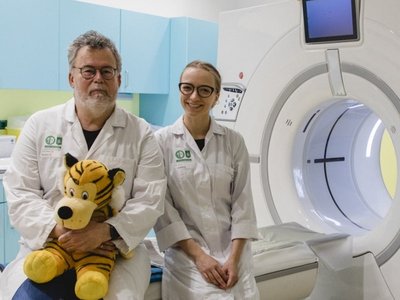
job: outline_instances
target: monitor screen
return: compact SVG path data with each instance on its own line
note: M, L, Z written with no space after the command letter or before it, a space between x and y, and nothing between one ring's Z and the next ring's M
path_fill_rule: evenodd
M359 39L356 6L355 0L303 0L304 31L306 43L315 43L336 42L353 41Z

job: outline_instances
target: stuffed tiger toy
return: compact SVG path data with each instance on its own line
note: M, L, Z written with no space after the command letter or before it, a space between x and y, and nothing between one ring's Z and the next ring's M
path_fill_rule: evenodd
M85 160L79 161L74 157L67 153L65 157L65 165L67 169L63 180L64 190L64 197L60 200L55 208L55 219L57 223L69 229L74 230L84 228L91 220L104 221L116 213L111 204L113 192L117 187L121 187L125 179L125 172L118 168L110 170L102 163L94 160ZM109 278L115 263L116 255L115 251L110 251L108 255L100 255L93 253L70 253L58 243L56 238L46 243L44 249L34 251L27 256L24 263L24 271L28 278L38 283L45 283L60 275L70 269L75 268L77 277L75 288L75 295L81 299L101 299L107 294Z

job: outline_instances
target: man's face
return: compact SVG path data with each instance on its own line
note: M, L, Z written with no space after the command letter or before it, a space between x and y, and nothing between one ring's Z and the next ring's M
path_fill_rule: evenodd
M100 113L114 108L117 96L118 89L121 82L121 75L115 71L115 76L109 79L104 78L100 71L102 68L109 67L113 69L117 68L116 60L110 49L92 49L87 46L85 46L78 51L74 64L74 68L69 72L69 80L70 84L73 89L77 107L84 106L87 108ZM81 73L80 69L85 67L91 67L95 69L94 77L86 80Z

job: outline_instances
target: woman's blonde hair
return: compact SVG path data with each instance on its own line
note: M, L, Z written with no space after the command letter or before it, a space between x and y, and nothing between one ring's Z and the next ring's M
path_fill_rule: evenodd
M213 75L215 82L216 93L217 92L218 94L221 88L221 76L218 70L210 63L204 61L198 60L194 60L186 65L181 74L181 78L186 69L191 68L197 68L205 70L209 72Z

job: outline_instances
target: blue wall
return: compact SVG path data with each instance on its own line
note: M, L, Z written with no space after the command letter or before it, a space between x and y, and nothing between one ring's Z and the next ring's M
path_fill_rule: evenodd
M140 95L140 116L144 118L150 123L161 126L165 126L173 123L183 112L180 103L178 86L180 74L185 66L191 61L197 59L207 61L216 65L217 57L218 31L218 27L216 23L184 17L171 19L170 58L170 79L169 94L165 95L143 94Z

